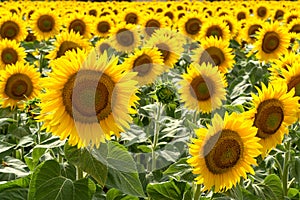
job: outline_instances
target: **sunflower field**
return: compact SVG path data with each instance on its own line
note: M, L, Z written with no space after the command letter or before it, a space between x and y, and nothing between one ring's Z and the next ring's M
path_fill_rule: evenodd
M300 200L300 195L300 40L300 3L296 1L210 1L118 2L40 1L5 1L0 3L0 200L210 200Z

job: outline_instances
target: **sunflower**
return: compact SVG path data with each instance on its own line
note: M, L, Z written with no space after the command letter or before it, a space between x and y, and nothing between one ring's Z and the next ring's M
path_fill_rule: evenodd
M8 65L5 70L0 71L0 99L3 99L2 107L6 107L10 106L12 108L18 107L22 108L24 104L24 101L37 97L41 89L40 86L40 73L36 71L36 69L32 66L27 63L22 63L18 62L14 65Z
M257 32L257 40L254 45L254 49L252 50L258 50L258 52L256 55L258 59L266 61L277 59L280 55L287 53L289 45L290 39L290 37L285 27L280 26L278 22L273 22L275 23L265 24L264 27Z
M99 17L94 24L94 35L101 37L105 37L109 36L109 33L112 27L116 26L115 25L113 21L110 16L105 16L103 17Z
M258 18L262 20L263 20L267 19L270 15L270 14L268 6L264 6L267 4L263 3L258 3L255 7L255 9L254 13L257 19Z
M144 29L144 33L146 38L150 37L155 31L161 28L169 27L167 26L172 23L170 23L171 20L167 17L166 17L161 14L156 13L152 13L143 17L143 20L141 20L141 25Z
M187 73L182 75L183 80L180 83L181 87L179 91L182 100L187 108L197 110L198 112L209 113L218 108L222 105L222 100L226 100L225 79L223 74L219 72L217 68L212 66L211 64L204 64L200 65L196 63L192 63L188 69L187 68Z
M273 11L274 15L273 13L274 18L274 22L275 20L279 21L283 20L285 13L285 9L281 8L283 7L279 7L277 8Z
M43 85L47 92L41 96L41 114L38 119L44 122L44 128L63 139L69 138L69 144L78 146L78 148L90 145L99 147L100 143L110 139L113 134L119 137L121 132L123 132L125 128L129 128L129 124L131 120L129 113L134 111L132 109L138 99L135 93L137 89L136 85L137 81L132 80L137 73L127 72L117 66L118 59L113 56L110 61L106 53L102 54L98 59L94 50L88 55L82 50L73 50L65 53L66 55L52 62L52 71L46 79Z
M109 51L109 49L113 49L112 45L111 47L111 43L110 39L105 39L103 38L99 40L95 45L96 50L97 54L103 54L105 51Z
M0 39L4 39L15 40L19 42L24 40L26 37L27 33L25 24L23 20L16 15L8 15L1 18L0 19Z
M238 29L237 26L238 26L236 20L233 19L232 16L227 15L220 18L228 27L230 32L230 34L231 38L235 38L235 37L237 34Z
M59 34L56 38L56 40L54 43L55 49L50 52L46 57L47 58L51 60L53 60L59 58L65 54L66 52L67 51L78 48L83 49L90 50L90 45L88 41L83 38L82 37L79 33L76 33L72 31L68 32L63 32Z
M70 32L71 31L75 31L73 32L78 33L82 36L86 38L89 38L92 31L94 30L91 30L92 23L91 21L91 17L87 15L85 15L81 13L74 13L69 15L65 22L66 29Z
M246 20L249 18L249 12L248 10L244 8L239 8L241 9L237 9L235 14L237 21Z
M287 71L289 66L296 62L296 63L300 62L300 55L295 53L296 52L290 52L286 54L281 56L273 62L271 66L268 70L271 72L271 77L269 78L272 82L272 80L282 76L282 72L285 71Z
M193 53L192 57L192 61L197 63L201 65L203 63L209 63L214 66L218 66L218 69L223 73L227 73L229 69L233 68L234 60L234 55L230 52L232 52L232 49L227 46L229 46L229 42L228 41L224 41L211 36L211 37L205 39L201 41L201 44L200 48L194 50Z
M22 46L21 48L18 43L14 40L9 40L5 39L0 41L0 69L5 69L6 66L12 64L16 64L17 62L24 63L26 55L25 50Z
M121 51L129 52L138 47L140 40L139 34L137 28L137 26L132 24L127 24L124 22L118 24L114 27L112 27L110 32L111 36L112 44L111 44L116 50Z
M127 24L131 23L129 24L133 24L137 25L140 24L141 17L139 16L143 16L143 13L135 8L129 8L131 7L127 8L117 17L119 18L121 22L126 22Z
M239 32L241 32L241 36L239 37L243 38L243 40L249 44L253 44L256 40L256 35L261 28L264 27L265 22L262 20L254 18L249 18L251 19L247 20L245 24L243 29Z
M290 10L292 11L285 13L283 21L287 24L288 24L294 20L295 19L299 18L300 16L299 11L294 10Z
M173 23L177 21L176 11L175 10L171 8L168 8L164 10L163 13L164 16L169 18Z
M252 101L254 108L245 113L245 116L253 121L253 126L258 128L256 135L257 137L261 138L260 143L263 146L262 151L262 155L263 157L273 148L278 144L282 142L284 134L288 134L288 126L294 123L297 119L296 114L298 110L298 102L299 98L294 96L296 91L293 89L287 92L287 85L273 82L268 85L268 88L262 83L262 89L257 88L258 94L259 95L251 94L253 99Z
M214 188L214 192L225 191L239 183L241 177L247 178L247 173L255 174L255 173L251 165L257 165L255 157L259 156L261 146L258 142L259 138L255 137L257 130L252 124L250 120L244 120L242 116L235 113L229 115L226 112L223 120L217 113L212 120L212 126L208 125L208 128L202 128L195 130L197 137L192 139L193 144L189 144L189 151L192 157L186 161L193 167L193 173L199 176L195 178L196 184L204 184L204 191Z
M167 66L173 68L173 66L178 60L180 56L183 51L182 43L179 43L176 37L168 36L167 37L163 31L159 31L158 33L154 33L152 36L146 43L143 47L151 48L153 47L157 47L160 52L161 52L164 63Z
M298 18L293 20L288 24L287 29L288 27L288 32L290 33L294 33L299 35L300 33L300 18Z
M214 19L210 18L212 19L207 19L207 20L203 25L201 29L199 37L196 39L201 39L212 36L223 40L224 41L229 41L231 38L230 32L226 22L222 21L222 19Z
M139 85L150 84L148 83L153 83L157 76L158 76L167 70L167 69L164 65L161 53L157 48L147 48L145 47L140 50L136 48L132 55L125 59L124 63L122 64L121 68L129 70L131 70L138 73L134 80L138 80Z
M98 9L97 5L89 4L88 9L88 10L87 14L91 16L97 17L99 13L99 7Z
M30 23L32 31L39 41L40 40L46 40L54 36L59 33L61 25L60 20L55 12L50 10L51 9L43 9L39 10L36 10L32 15L30 21Z
M178 28L181 33L193 39L197 38L199 36L202 25L203 23L204 25L204 16L195 12L191 12L193 13L187 13L186 15L179 19L178 24Z

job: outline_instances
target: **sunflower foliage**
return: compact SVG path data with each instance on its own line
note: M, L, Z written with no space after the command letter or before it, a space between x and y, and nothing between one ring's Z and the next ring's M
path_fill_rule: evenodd
M7 1L0 4L0 200L35 200L55 199L74 200L229 200L233 199L278 200L286 199L295 200L300 198L300 126L299 122L300 82L300 27L299 2L236 2L232 1L214 2L180 1L154 2L69 2Z

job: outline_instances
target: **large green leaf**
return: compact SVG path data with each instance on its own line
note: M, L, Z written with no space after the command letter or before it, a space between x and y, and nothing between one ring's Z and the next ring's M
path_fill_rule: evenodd
M31 176L30 175L25 177L24 177L14 180L6 182L1 182L0 187L0 192L7 189L14 188L27 188L29 185Z
M1 192L0 193L0 199L3 200L23 200L27 198L28 190L28 188L10 188L5 190Z
M125 148L119 144L115 142L109 142L107 146L108 151L107 152L107 163L109 167L108 176L106 184L111 187L114 187L118 189L127 194L130 194L136 196L145 196L143 190L141 182L140 182L137 169L136 164L131 156ZM96 150L94 153L99 154Z
M105 159L103 158L101 154L99 155L101 156L94 156L89 150L84 148L82 149L78 149L77 147L71 146L66 143L65 146L65 154L68 161L82 169L84 171L91 175L100 185L104 186L107 176L107 164L105 163ZM99 151L103 153L103 154L107 154L104 152L108 150L105 147L105 145L101 145Z
M178 182L174 180L169 181L160 183L152 183L148 184L147 188L147 192L150 198L151 197L153 199L176 200L181 199L185 199L189 196L191 196L191 195L186 193L189 189L190 191L190 186L185 182Z
M132 196L123 194L120 190L113 188L109 190L106 195L106 200L139 200L139 198L137 197Z
M65 146L65 155L69 161L94 177L100 185L119 189L121 191L126 194L137 196L144 196L144 194L141 183L139 179L138 172L136 166L136 164L131 156L126 149L126 148L115 142L102 143L98 149L94 148L90 150L85 148L81 149L78 149L67 144Z
M32 179L30 183L29 191L28 196L28 200L43 200L47 199L56 200L60 199L63 200L67 200L92 199L93 194L96 189L95 184L91 181L87 179L83 179L73 182L72 180L62 176L61 173L61 166L54 160L47 160L39 165L35 170L32 176Z
M6 156L10 155L10 154L13 150L15 146L16 145L12 144L2 141L0 141L0 159L1 159Z
M281 200L279 199L284 199L282 184L282 182L278 176L274 174L269 174L264 180L264 185L265 185L267 190L271 190L274 195L276 199Z

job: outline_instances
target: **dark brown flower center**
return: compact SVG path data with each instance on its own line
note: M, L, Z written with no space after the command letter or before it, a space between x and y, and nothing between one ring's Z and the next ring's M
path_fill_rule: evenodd
M102 22L99 22L97 26L97 30L101 33L108 33L108 32L110 29L110 24L109 23L105 21L100 21Z
M27 75L18 73L19 74L14 74L8 78L7 82L5 86L5 94L10 98L16 100L23 100L27 98L25 97L30 97L30 96L33 91L33 85L31 80Z
M233 30L233 26L232 23L228 20L224 20L229 28L230 32L234 31Z
M261 27L262 29L262 26L258 24L253 24L255 25L251 25L248 30L248 34L251 39L255 39L255 35L256 31L258 31Z
M277 133L276 132L280 127L284 119L284 115L282 103L279 100L275 99L270 99L264 101L260 103L257 109L257 113L255 115L254 125L258 128L257 137L262 138L266 138L273 134Z
M236 131L225 129L220 132L209 138L204 147L203 151L206 165L208 170L214 174L220 174L224 173L232 168L236 165L243 154L243 147L244 149L243 143L240 137Z
M65 54L67 51L79 48L81 49L81 48L77 43L70 41L64 41L60 46L58 51L57 54L56 58L58 58L64 55L65 55Z
M76 19L72 21L69 26L69 31L73 30L75 33L79 33L80 35L84 35L86 30L86 26L85 22L79 19Z
M218 39L219 37L219 39L222 38L223 34L222 30L218 25L214 25L210 27L209 27L206 33L207 38L208 37L213 36L215 37L216 35Z
M160 43L155 46L159 49L158 50L162 53L162 55L164 62L168 60L170 56L170 49L168 45L164 43Z
M190 92L195 99L196 97L198 101L205 101L211 98L211 94L214 94L215 90L213 81L209 78L204 76L199 76L194 78L190 84L191 85L190 90Z
M53 17L49 15L44 15L40 16L38 20L37 25L40 31L45 32L51 32L53 29L55 25L55 21Z
M243 12L239 12L237 15L237 20L239 21L243 19L246 19L246 14Z
M109 51L107 50L111 47L108 43L104 42L105 43L100 44L98 48L99 48L100 51L103 55L104 51Z
M225 57L222 50L216 47L210 47L206 49L205 50L201 55L199 63L201 65L203 63L209 63L213 66L220 66L225 61Z
M165 17L166 15L169 19L173 20L174 18L174 14L170 11L169 11L165 13Z
M6 64L6 65L9 64L15 64L18 60L18 55L15 49L11 48L5 48L2 52L1 56L2 62Z
M153 62L151 58L151 57L146 54L143 54L137 58L136 59L133 64L133 70L134 72L138 72L138 76L144 76L150 72L153 66Z
M288 31L291 32L300 33L300 24L296 24Z
M129 23L132 24L137 24L138 20L138 16L134 13L129 13L125 16L125 20L128 25Z
M8 21L4 22L0 28L0 33L2 38L6 38L12 40L16 38L16 37L19 33L20 29L17 23L16 23L12 21Z
M257 11L257 15L260 17L265 17L267 13L267 9L264 7L262 6L258 8Z
M26 42L31 42L36 40L36 36L31 32L28 31L28 33L25 39Z
M151 19L146 23L145 28L147 30L145 30L148 36L151 36L154 32L155 30L159 29L161 25L160 22L154 19Z
M185 24L185 29L188 34L192 35L196 35L200 31L201 27L202 24L200 20L196 18L192 18L188 20Z
M111 111L112 96L115 84L109 76L98 71L88 70L82 70L70 77L63 89L63 103L68 114L73 117L74 120L83 123L96 123L108 117L112 110Z
M300 96L300 76L298 75L299 76L295 76L291 77L291 79L287 85L288 85L288 91L289 91L293 88L295 88L295 96Z
M287 24L289 24L293 19L297 19L299 17L295 15L292 15L288 17L287 20Z
M117 32L116 38L118 43L122 46L128 47L134 44L134 36L133 32L132 32L129 30L125 28L121 29Z
M283 18L284 14L285 13L281 10L277 10L274 17L276 20L279 20Z
M263 40L262 46L262 50L266 53L271 53L275 51L279 46L280 42L280 38L278 34L275 32L267 32L264 37Z
M89 10L89 15L91 16L95 16L96 18L97 14L97 10L93 9L91 10Z

